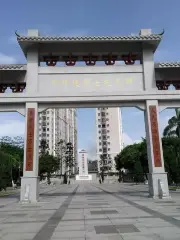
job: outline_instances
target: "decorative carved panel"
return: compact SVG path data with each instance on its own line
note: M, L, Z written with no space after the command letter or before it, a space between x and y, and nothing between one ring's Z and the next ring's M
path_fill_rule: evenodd
M26 152L26 171L33 171L33 163L34 147L34 131L35 113L35 109L33 108L28 108L27 115L27 133Z
M161 156L160 142L159 133L158 125L157 110L156 106L152 106L154 105L150 106L149 105L150 119L151 126L152 142L153 148L154 162L154 166L157 167L162 167Z
M175 81L171 80L157 80L156 82L156 86L158 89L159 90L168 90L169 86L172 85L174 86L176 90L180 90L180 80L173 80Z

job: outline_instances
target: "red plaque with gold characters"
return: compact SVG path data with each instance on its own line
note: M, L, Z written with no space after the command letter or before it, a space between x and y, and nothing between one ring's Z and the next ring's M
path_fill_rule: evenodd
M34 130L35 114L35 109L33 108L28 108L27 113L27 133L26 152L26 171L33 171L33 163L34 147Z
M157 109L155 105L154 106L152 105L153 106L149 106L150 118L151 126L152 142L153 148L154 162L154 166L157 167L162 167L161 156L160 142L159 137L158 121L157 114Z

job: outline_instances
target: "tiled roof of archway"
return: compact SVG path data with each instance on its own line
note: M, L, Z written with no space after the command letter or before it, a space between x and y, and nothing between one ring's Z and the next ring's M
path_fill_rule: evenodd
M180 67L180 62L159 62L161 63L157 63L154 65L158 68L173 68Z
M0 65L0 70L25 70L26 66L26 64L2 64L4 65Z
M20 41L133 41L152 40L160 40L162 39L162 35L158 34L152 34L150 35L139 35L133 36L135 35L123 36L82 36L72 37L54 36L40 36L36 37L30 36L23 36L17 37L17 40Z

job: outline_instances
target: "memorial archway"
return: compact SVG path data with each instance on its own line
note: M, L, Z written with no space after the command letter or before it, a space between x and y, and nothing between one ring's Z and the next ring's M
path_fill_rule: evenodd
M161 140L159 133L158 118L159 108L174 107L179 107L180 81L179 82L180 68L180 63L154 63L153 56L162 38L163 34L154 34L148 29L142 29L139 35L135 36L95 37L49 37L40 36L38 30L28 30L28 36L23 36L17 35L17 40L28 62L23 65L0 65L0 103L1 111L6 107L20 109L26 117L25 149L24 154L24 173L22 178L21 195L21 201L37 202L39 195L38 164L38 116L40 112L47 108L52 107L68 108L73 107L94 107L111 106L115 107L128 106L135 106L143 109L145 116L146 134L148 154L149 172L149 193L151 197L170 198L167 179L167 173L165 172ZM84 61L86 66L76 66L76 61ZM176 90L172 90L166 91L171 83L174 85ZM12 93L6 93L5 91L8 86L12 89ZM96 61L100 61L104 64L96 65ZM120 60L125 64L114 64ZM41 66L41 62L46 62L46 66ZM60 65L56 65L59 61Z

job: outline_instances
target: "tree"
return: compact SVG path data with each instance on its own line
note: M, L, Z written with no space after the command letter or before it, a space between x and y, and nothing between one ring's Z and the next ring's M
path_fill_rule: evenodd
M164 137L168 137L177 136L179 139L180 137L180 109L175 109L176 115L177 116L173 116L170 120L169 118L168 124L165 128L163 134Z
M59 171L61 178L62 176L63 164L65 160L66 145L64 140L60 139L57 143L55 147L56 158L57 157L59 161Z
M122 150L115 158L116 165L116 169L120 172L119 173L120 178L122 178L122 174L121 169L124 168L128 170L132 175L134 179L136 182L143 181L144 181L144 176L145 176L147 180L148 165L147 152L146 147L146 143L145 139L142 139L142 142L137 144L129 145Z
M23 143L23 139L20 137L16 137L12 138L5 136L7 137L2 137L0 140L0 148L2 152L7 154L10 156L11 162L10 160L11 167L10 171L11 175L11 182L12 180L15 182L19 181L20 183L20 176L22 175L23 165L24 150L23 148L24 144Z
M176 183L176 184L180 182L180 147L179 149L180 143L180 139L176 137L166 137L162 139L163 149L164 158L165 168L166 172L168 172L168 179L169 183L173 183L172 182Z
M5 153L1 150L0 151L0 192L3 188L5 191L7 187L11 185L12 179L12 158L9 154Z
M127 169L132 175L134 179L136 182L141 181L143 181L143 176L145 175L147 180L148 166L147 151L146 140L144 139L143 138L141 143L137 144L130 145L126 147L115 157L116 167L119 171L123 168ZM162 143L164 160L165 170L168 174L168 179L169 183L180 183L180 147L179 149L180 143L180 138L174 137L166 137L162 138Z
M71 175L71 171L72 167L76 166L75 165L75 161L73 152L73 148L74 148L72 143L70 142L69 141L66 145L65 157L64 161L66 170L65 173L68 173L68 181L69 183L69 179Z
M102 182L104 182L104 177L105 167L107 159L106 155L102 154L100 156L100 161L99 161L101 172L101 174L100 172Z
M43 179L45 174L47 175L47 181L49 185L51 183L50 179L52 174L53 173L59 169L59 163L58 158L53 156L54 155L50 155L48 150L49 148L48 144L47 143L45 139L41 140L39 148L40 148L39 163L39 172L40 180L42 180Z

